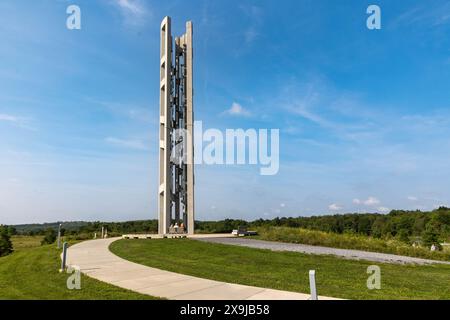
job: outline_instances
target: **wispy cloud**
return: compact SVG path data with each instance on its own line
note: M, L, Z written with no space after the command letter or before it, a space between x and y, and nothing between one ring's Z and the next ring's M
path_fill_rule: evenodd
M419 6L413 7L409 9L397 17L391 24L392 27L403 26L410 26L414 25L422 27L437 27L448 24L450 23L450 2L442 2L442 3L431 6L427 4L423 4Z
M241 105L241 104L234 102L230 108L224 112L222 113L224 114L234 116L242 116L247 117L251 115L252 114Z
M320 75L309 76L307 80L290 79L287 85L285 85L275 99L289 113L300 117L326 129L339 129L339 124L330 120L328 116L341 112L341 108L334 108L335 101L343 101L341 94L336 93L336 89L326 83L328 82Z
M119 9L126 25L133 26L139 26L145 24L146 20L151 16L151 12L147 5L141 0L113 0L114 5Z
M25 129L32 130L36 130L35 128L30 125L30 119L28 119L23 117L7 114L0 114L0 122L7 122L15 126Z
M18 117L6 114L0 114L0 121L13 122L15 123L19 122L19 118Z
M240 8L244 13L247 17L249 21L247 28L243 32L245 44L249 45L253 43L261 34L260 30L263 24L263 11L260 7L253 5L247 6L249 5L242 5Z
M131 140L126 139L122 139L113 137L109 137L104 140L108 143L119 147L137 150L148 150L148 148L144 142L140 140L136 140L130 139Z
M100 106L109 112L116 116L145 123L153 123L155 118L151 112L152 108L143 106L136 104L130 104L106 101L96 99L92 98L87 98L86 101Z

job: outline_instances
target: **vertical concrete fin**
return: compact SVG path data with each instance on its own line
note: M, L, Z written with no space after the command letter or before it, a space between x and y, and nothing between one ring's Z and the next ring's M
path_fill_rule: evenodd
M194 205L195 198L194 197L194 134L194 119L193 80L193 25L191 21L186 23L186 33L185 37L186 43L186 64L187 74L186 85L187 119L186 123L189 137L187 147L187 205L188 227L188 234L194 234L194 225L195 221L194 210L195 206Z
M171 57L172 56L171 21L170 17L165 17L161 24L161 45L160 68L160 126L159 130L160 138L159 163L159 185L158 206L159 224L158 228L160 234L164 234L168 228L167 224L170 218L167 214L170 209L170 192L171 188L170 159L170 140L171 124L170 117L171 73L172 62Z

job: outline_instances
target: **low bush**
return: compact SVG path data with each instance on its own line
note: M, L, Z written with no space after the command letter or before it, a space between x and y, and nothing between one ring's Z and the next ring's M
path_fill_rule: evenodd
M52 228L50 228L46 230L44 237L41 242L41 245L53 244L56 241L57 235L56 231Z

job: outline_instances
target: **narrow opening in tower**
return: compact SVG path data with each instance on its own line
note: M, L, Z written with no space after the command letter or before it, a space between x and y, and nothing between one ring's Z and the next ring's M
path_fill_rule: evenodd
M165 116L165 110L167 106L166 105L166 94L165 85L161 87L160 100L160 116L163 117Z
M166 36L166 25L165 23L162 27L161 32L161 58L163 58L165 56L166 52L166 42L165 44Z
M161 76L160 81L163 81L165 79L166 75L166 61L163 61L162 65L161 63L161 68L160 72Z
M164 141L165 137L165 126L164 124L160 124L160 140L163 141Z

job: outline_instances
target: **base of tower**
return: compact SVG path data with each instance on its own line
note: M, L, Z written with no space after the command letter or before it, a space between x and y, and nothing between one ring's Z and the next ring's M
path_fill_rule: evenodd
M137 239L135 240L142 239L149 239L147 240L154 239L173 239L188 238L192 239L211 238L227 238L234 237L236 236L230 233L225 233L227 234L196 234L192 235L186 234L162 234L164 235L156 234L131 234L123 235L122 238L125 239L131 239L129 240Z

